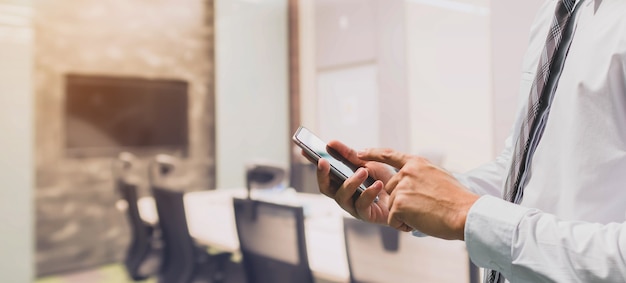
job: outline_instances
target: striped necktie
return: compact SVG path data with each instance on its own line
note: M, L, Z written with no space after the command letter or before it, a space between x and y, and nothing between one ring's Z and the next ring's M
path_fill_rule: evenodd
M535 78L532 85L526 107L526 117L521 126L518 138L516 142L510 170L504 188L503 198L518 205L523 197L523 189L530 178L531 170L530 171L532 157L543 133L548 117L550 108L565 59L571 43L576 22L571 19L583 0L579 1L578 5L575 5L575 0L559 0L556 9L552 25L548 33L544 49L541 55ZM506 279L498 272L493 270L485 270L485 283L500 283Z

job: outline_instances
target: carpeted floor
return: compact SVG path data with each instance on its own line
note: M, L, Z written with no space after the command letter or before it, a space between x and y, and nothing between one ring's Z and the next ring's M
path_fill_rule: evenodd
M129 283L136 282L129 278L123 265L119 264L112 264L89 270L80 271L64 274L45 277L37 279L35 283ZM155 283L156 279L151 279L141 282L150 283Z
M38 278L34 283L133 283L135 282L128 277L125 269L122 264L112 264L88 270ZM243 270L240 264L231 262L227 267L226 283L244 283L246 280L243 274ZM155 277L141 282L148 283L156 283Z

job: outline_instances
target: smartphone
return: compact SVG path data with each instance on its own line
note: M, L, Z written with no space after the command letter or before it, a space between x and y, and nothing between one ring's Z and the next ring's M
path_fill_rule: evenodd
M338 181L343 182L348 178L354 174L359 167L353 164L344 158L333 149L327 146L327 143L322 140L306 128L301 126L298 129L293 136L294 143L303 149L304 153L317 163L320 158L326 159L330 165L330 172ZM357 198L364 190L375 182L375 179L368 176L367 180L358 187L353 198Z

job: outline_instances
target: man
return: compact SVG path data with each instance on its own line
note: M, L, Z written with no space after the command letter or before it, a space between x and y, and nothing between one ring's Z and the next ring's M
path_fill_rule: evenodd
M387 149L369 149L358 152L337 141L328 144L353 163L363 167L341 185L329 178L329 163L323 159L318 162L318 181L321 192L335 199L338 204L355 217L365 221L388 225L403 231L417 230L434 237L464 240L472 262L490 270L486 272L487 282L503 282L505 278L512 282L626 282L626 0L547 0L540 10L532 29L530 42L525 58L520 94L529 100L521 106L517 121L503 151L494 161L466 174L454 176L421 158ZM378 180L355 200L351 196L369 174Z

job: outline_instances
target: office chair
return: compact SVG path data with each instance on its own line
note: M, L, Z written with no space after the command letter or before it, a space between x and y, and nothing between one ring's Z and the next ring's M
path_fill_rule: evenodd
M179 159L171 155L163 154L158 154L151 160L148 166L148 180L150 184L160 184L164 185L173 186L171 178L167 178L174 174L174 172L181 163Z
M249 283L313 283L313 276L309 267L304 230L304 219L303 208L248 199L233 198L233 202L237 232L239 239L244 269Z
M185 283L198 282L215 283L224 282L225 277L224 272L225 266L230 259L231 253L220 253L213 255L207 254L207 247L196 244L189 234L184 205L183 192L175 191L171 189L153 185L152 190L156 205L164 244L163 255L163 263L160 269L158 280L159 283Z
M265 161L256 161L254 162L250 162L246 164L245 171L246 175L245 175L247 194L249 200L250 198L251 191L253 188L260 189L269 189L277 187L284 179L286 174L286 170L282 167L278 165L271 162Z
M464 282L459 280L467 280L465 282L478 283L478 268L469 261L454 256L459 254L449 253L453 249L441 250L436 249L440 247L431 247L431 241L436 240L432 238L419 238L406 233L397 231L391 227L367 223L357 219L344 217L344 235L351 283L414 282ZM469 267L469 276L454 271L465 266ZM453 269L446 270L449 266Z
M128 173L136 159L132 154L124 152L114 161L113 170L117 192L121 195L126 204L126 213L131 229L131 240L126 252L124 263L129 276L136 281L144 280L156 274L160 265L161 260L162 244L158 230L155 226L145 222L140 217L137 203L138 199L137 192L137 184L128 180Z

